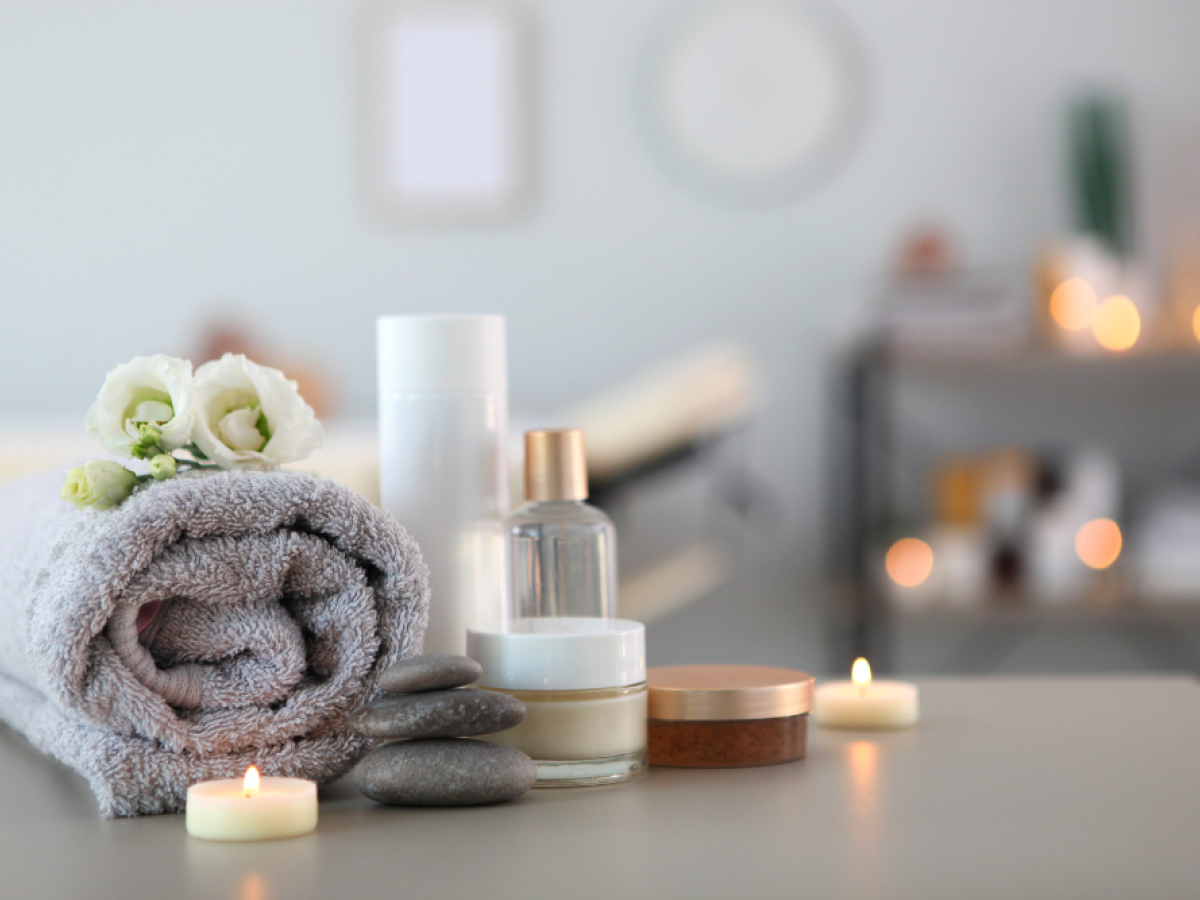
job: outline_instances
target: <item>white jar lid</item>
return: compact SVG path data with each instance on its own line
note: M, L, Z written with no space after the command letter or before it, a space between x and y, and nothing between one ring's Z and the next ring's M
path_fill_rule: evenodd
M501 315L399 315L381 316L377 321L377 364L379 394L454 394L503 393L507 391L507 374L505 320Z
M470 630L467 634L467 655L479 662L484 670L479 686L510 690L592 690L638 684L646 680L644 624L630 620L576 617L545 617L514 620L503 632Z

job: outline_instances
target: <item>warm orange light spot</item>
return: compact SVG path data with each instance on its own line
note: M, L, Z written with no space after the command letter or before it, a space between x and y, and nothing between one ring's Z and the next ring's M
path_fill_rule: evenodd
M874 743L869 741L853 741L847 745L846 750L856 781L874 781L874 777L878 768L879 756L878 746Z
M916 587L925 581L931 573L933 565L933 551L927 543L917 538L905 538L898 541L888 550L885 560L885 568L890 578L896 583L904 587Z
M250 766L246 772L244 780L244 797L253 797L258 795L260 783L260 778L258 770L255 766Z
M1079 330L1091 326L1097 310L1097 298L1093 289L1083 278L1070 278L1058 286L1051 295L1050 304L1050 315L1060 327L1070 330Z
M265 882L262 875L256 871L251 871L242 880L239 900L266 900L267 894Z
M869 741L854 741L845 746L851 799L852 813L860 826L865 826L863 831L856 832L856 838L874 838L879 816L880 795L879 780L881 759L878 745Z
M1193 332L1199 342L1200 340L1200 306L1197 307L1193 314L1192 321L1192 326Z
M1107 519L1097 519L1086 523L1077 534L1075 544L1076 550L1081 560L1091 568L1099 570L1109 567L1118 557L1122 548L1122 537L1119 527L1114 521Z
M1095 337L1103 348L1114 351L1124 351L1133 346L1139 337L1141 325L1138 310L1132 301L1124 295L1113 295L1100 304L1096 311L1093 326Z

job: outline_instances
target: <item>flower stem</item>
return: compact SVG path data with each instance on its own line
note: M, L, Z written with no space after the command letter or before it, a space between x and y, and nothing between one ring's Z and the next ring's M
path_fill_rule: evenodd
M215 464L201 462L193 460L177 458L177 465L180 467L185 467L189 469L200 470L216 470L222 468Z

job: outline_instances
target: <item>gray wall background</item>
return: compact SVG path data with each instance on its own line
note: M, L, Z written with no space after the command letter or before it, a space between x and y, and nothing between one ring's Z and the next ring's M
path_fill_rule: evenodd
M1200 147L1200 4L1177 0L913 0L903 3L834 3L857 34L870 67L871 105L862 139L840 170L811 194L774 209L730 207L696 193L662 166L645 139L637 114L638 74L653 30L676 0L545 0L534 5L541 27L540 201L529 217L511 227L392 231L370 223L357 192L355 27L359 6L340 0L3 0L0 11L0 416L82 415L108 368L138 353L186 352L208 308L240 309L291 352L310 352L332 371L349 412L369 417L374 405L373 319L382 312L495 310L509 316L513 406L525 410L552 410L660 359L714 338L738 337L758 352L770 382L769 403L752 437L753 459L782 496L787 519L774 538L790 574L762 595L782 608L814 593L820 558L823 379L832 350L858 319L903 226L918 218L943 221L960 234L968 263L1000 268L1022 288L1036 247L1068 224L1063 167L1063 104L1078 87L1117 87L1130 98L1137 135L1141 236L1152 251L1172 221L1199 210L1195 148Z

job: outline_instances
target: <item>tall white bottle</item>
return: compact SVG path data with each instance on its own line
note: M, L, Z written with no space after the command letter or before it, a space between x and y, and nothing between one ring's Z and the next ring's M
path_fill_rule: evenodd
M504 623L508 589L505 519L509 510L507 458L507 367L504 317L496 315L380 316L377 325L381 503L417 540L430 570L431 604L423 652L465 655L467 628L495 630Z

